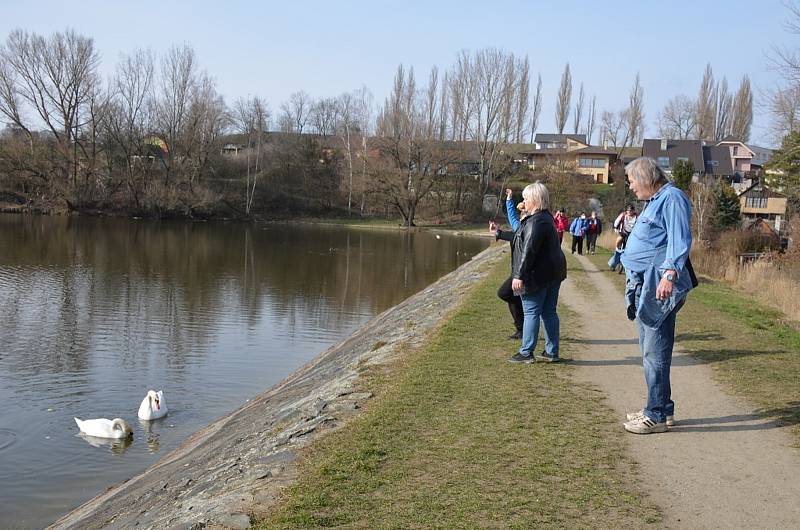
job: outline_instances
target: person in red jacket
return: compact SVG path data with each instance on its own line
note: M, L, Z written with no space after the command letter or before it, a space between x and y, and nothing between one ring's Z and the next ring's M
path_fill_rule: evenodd
M555 224L557 232L559 238L559 242L563 242L563 236L564 232L568 230L569 226L569 218L565 214L563 209L559 209L554 217Z

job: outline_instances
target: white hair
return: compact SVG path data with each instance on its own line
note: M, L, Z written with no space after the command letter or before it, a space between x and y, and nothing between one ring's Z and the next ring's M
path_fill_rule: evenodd
M627 164L625 171L629 179L637 181L638 183L651 190L655 190L661 185L669 181L666 175L653 158L647 157L640 157Z
M523 198L531 200L533 204L533 210L536 211L549 210L550 206L550 202L549 193L545 185L538 181L535 182L526 186L522 192Z

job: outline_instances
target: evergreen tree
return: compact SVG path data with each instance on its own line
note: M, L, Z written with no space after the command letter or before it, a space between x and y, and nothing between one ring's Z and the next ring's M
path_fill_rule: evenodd
M672 171L672 179L674 184L684 192L689 193L694 171L693 162L686 160L679 160L675 162Z
M738 228L740 221L740 200L733 188L726 184L720 183L715 191L715 195L717 207L717 227L721 229L725 229Z
M775 190L785 194L791 199L796 200L800 195L800 132L793 132L784 137L781 148L775 151L770 161L767 166L767 170L774 170L774 172L768 176L766 183Z

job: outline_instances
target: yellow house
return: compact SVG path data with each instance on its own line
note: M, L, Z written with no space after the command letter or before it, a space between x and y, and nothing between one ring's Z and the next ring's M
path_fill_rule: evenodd
M612 164L618 159L615 151L589 145L585 135L537 134L535 140L536 149L521 153L527 163L528 168L534 171L545 171L547 167L555 165L575 173L588 176L596 183L609 183L609 177Z
M773 228L780 232L782 220L785 219L787 207L787 197L771 190L759 183L755 183L739 194L741 216L745 218L758 219L763 219Z

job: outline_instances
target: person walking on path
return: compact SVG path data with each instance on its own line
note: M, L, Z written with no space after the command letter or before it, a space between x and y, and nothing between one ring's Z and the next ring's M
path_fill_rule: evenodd
M613 224L613 229L618 235L616 246L619 249L624 249L628 238L634 227L638 218L637 212L632 204L627 204L624 211L619 214Z
M549 210L549 193L544 184L537 182L527 186L523 191L524 207L529 216L523 219L515 234L513 242L514 252L512 271L512 288L515 293L519 293L522 303L524 315L522 344L518 352L508 360L515 363L533 363L541 320L544 325L545 351L538 356L544 361L553 362L560 360L559 353L560 322L557 312L558 295L561 283L566 277L566 259L561 249L553 217Z
M569 226L569 218L565 214L563 207L557 211L554 217L555 224L557 232L559 239L559 243L563 242L563 238L564 232L568 230Z
M670 183L653 158L641 157L626 166L631 189L639 200L648 201L628 238L622 261L626 271L626 287L625 296L628 319L636 321L647 389L647 400L644 408L628 414L624 428L630 433L645 434L665 432L674 417L674 403L671 397L670 372L675 335L676 316L693 285L687 262L692 243L691 226L691 207L688 197L678 188Z
M602 230L602 222L597 216L596 212L593 210L590 217L587 221L587 231L586 235L587 245L587 252L595 255L596 246L596 242Z
M511 286L513 278L511 275L501 284L497 292L498 297L507 303L516 329L515 333L508 337L511 339L521 339L522 335L524 318L522 303L520 297L514 293ZM520 224L520 221L517 216L517 209L512 198L513 194L512 189L506 189L506 207L508 220L511 227L511 231L500 230L497 224L493 220L489 222L489 231L495 235L496 240L505 240L510 242L511 246L511 258L513 264L514 254L514 248L513 243L514 235Z
M578 254L582 256L583 248L583 241L588 228L588 221L584 212L581 212L579 217L575 218L569 228L572 238L571 251L574 255L577 246Z

